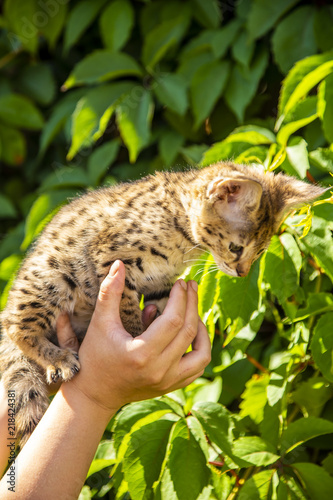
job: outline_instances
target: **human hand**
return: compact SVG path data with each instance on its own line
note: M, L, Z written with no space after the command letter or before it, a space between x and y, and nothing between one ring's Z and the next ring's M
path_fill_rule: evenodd
M71 326L70 319L67 313L61 313L57 321L56 328L57 337L60 348L69 348L78 354L79 348L79 342L77 337L74 331ZM144 327L147 328L152 322L155 318L157 311L157 306L150 304L142 310L142 319ZM48 385L50 395L54 394L58 390L62 383L62 380Z
M81 369L78 375L68 382L111 415L123 405L130 402L155 397L187 385L201 375L210 360L211 347L206 329L198 316L196 282L186 283L182 280L177 281L170 293L170 298L164 311L139 337L133 338L123 327L119 314L119 305L124 287L125 267L121 261L116 261L101 286L95 310L85 338L79 350ZM152 319L155 311L151 308L146 315L146 322ZM185 352L192 343L192 352Z

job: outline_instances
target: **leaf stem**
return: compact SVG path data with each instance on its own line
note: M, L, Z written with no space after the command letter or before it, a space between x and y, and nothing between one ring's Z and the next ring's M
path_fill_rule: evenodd
M259 370L264 373L270 374L270 371L266 368L254 358L250 355L247 353L245 353L245 355L248 361L252 364Z

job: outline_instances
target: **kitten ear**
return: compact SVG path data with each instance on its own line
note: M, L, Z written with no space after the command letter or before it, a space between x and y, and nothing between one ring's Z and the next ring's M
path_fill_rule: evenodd
M215 203L218 210L225 219L239 222L245 215L258 209L260 204L262 193L262 187L260 183L249 179L225 179L217 178L210 183L207 191L207 195L210 200Z
M319 186L310 184L283 174L279 174L274 177L275 190L274 188L274 200L276 207L276 212L282 217L288 212L301 206L302 204L311 202L331 188L323 188Z

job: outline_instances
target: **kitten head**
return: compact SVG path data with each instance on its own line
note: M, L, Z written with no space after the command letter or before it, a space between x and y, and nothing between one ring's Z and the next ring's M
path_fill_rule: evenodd
M197 240L211 252L218 267L225 273L232 276L247 276L252 264L268 247L272 236L278 229L285 216L291 211L304 203L312 200L324 193L325 189L298 180L282 174L265 173L253 168L236 166L228 164L215 176L209 182L200 204L200 216L194 218L193 230Z

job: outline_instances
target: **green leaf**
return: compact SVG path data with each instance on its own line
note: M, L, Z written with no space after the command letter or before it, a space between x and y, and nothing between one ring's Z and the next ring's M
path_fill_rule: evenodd
M200 495L209 484L210 478L210 471L207 465L206 457L200 445L189 428L185 419L180 419L174 426L171 433L169 443L167 454L167 460L161 480L161 500L197 500Z
M258 283L259 275L259 265L257 261L251 268L247 276L243 278L236 278L225 275L221 276L220 284L221 302L221 308L225 319L230 319L231 325L228 331L228 335L223 345L227 345L244 326L248 324L254 311L258 310L260 298Z
M193 113L195 118L195 129L209 116L213 109L225 86L229 73L230 66L228 62L217 62L208 63L200 68L195 74L191 83L191 97Z
M333 382L333 340L331 335L333 324L333 313L331 312L322 316L317 322L311 344L312 357L325 378L331 382Z
M153 105L150 92L141 87L136 94L136 98L131 101L131 94L128 95L129 100L124 99L117 108L117 122L121 136L129 152L130 163L135 162L140 151L148 144L150 137L150 126L152 118L153 109Z
M308 500L302 487L298 484L294 478L287 476L281 476L277 489L277 500Z
M23 257L21 254L13 254L1 261L0 266L0 279L5 281L9 281L16 272L20 265L22 261Z
M119 149L120 145L119 140L115 139L105 143L100 146L92 152L88 159L87 167L89 179L93 186L97 186L102 178L106 173L109 167L115 160L117 156Z
M169 49L179 43L186 31L190 20L190 10L188 4L181 4L179 8L179 13L174 19L168 20L163 22L150 31L145 38L142 53L142 59L145 66L151 69L163 58Z
M203 269L203 273L198 290L198 309L200 317L203 318L210 310L214 304L217 293L216 292L221 274L218 270L214 261L213 257L209 255L206 260L202 263L203 257L198 261L197 265L193 266L195 273L195 277L198 273L198 270Z
M200 163L205 152L207 151L208 147L206 144L196 144L186 147L182 147L180 151L186 162L190 165L192 165L196 167Z
M91 476L93 474L97 472L99 472L105 468L109 467L115 463L115 459L97 459L93 460L87 473L87 478Z
M286 430L282 434L280 440L281 454L285 454L289 453L297 447L307 441L318 436L333 433L333 423L325 419L314 417L310 417L306 418L301 418L289 424Z
M67 187L76 187L85 188L89 186L89 180L87 175L85 171L81 168L77 166L65 166L57 168L46 177L40 185L39 192L49 191L55 189L59 189Z
M225 143L240 142L246 143L254 145L265 144L270 144L275 142L275 135L269 130L265 128L254 125L245 125L235 129L225 140Z
M300 129L312 122L318 117L317 106L317 97L312 96L306 98L298 103L288 115L285 120L286 124L282 126L278 133L276 137L278 143L284 147L286 146L291 135ZM282 121L278 120L276 129L278 129ZM284 119L284 115L282 118Z
M210 402L217 403L221 395L222 389L222 381L221 377L217 377L211 382L209 382L205 379L198 379L184 390L187 398L185 412L188 407L189 411L193 405L193 404L201 402ZM190 405L189 403L190 398Z
M311 499L312 500L331 500L332 496L333 486L333 478L321 467L315 464L309 463L298 463L291 466L298 474L301 478L305 485L306 491Z
M249 38L247 31L242 31L238 36L236 40L232 45L232 50L233 58L240 64L248 68L249 68L252 58L254 53L255 45Z
M186 80L180 75L168 73L164 73L158 76L155 82L154 91L161 104L166 106L180 115L184 115L188 107L187 88Z
M129 96L130 91L134 88L133 82L118 82L111 84L100 86L87 92L85 96L78 101L73 117L72 130L72 141L70 149L67 156L68 159L72 159L82 147L86 147L91 145L102 136L116 107L122 100L127 99L132 106L134 105Z
M58 133L63 129L67 121L74 111L78 101L83 95L83 89L79 89L72 92L67 95L61 100L59 101L53 109L52 112L41 133L40 140L40 147L39 154L40 156L44 153Z
M196 54L190 57L186 57L180 65L177 71L177 75L178 74L185 78L188 84L190 84L196 72L199 71L202 66L215 60L215 58L213 54L209 52L204 52L202 53Z
M305 96L310 89L318 83L316 78L317 73L313 74L314 71L324 64L330 62L333 58L333 51L331 51L326 53L308 57L301 61L297 62L288 74L283 82L280 94L278 112L278 116L285 115ZM288 104L291 98L297 89L297 94L292 100L290 104ZM303 80L306 79L306 86L303 85ZM302 87L298 88L300 84Z
M199 402L192 407L191 412L199 421L210 441L219 447L221 451L229 456L229 457L233 455L232 449L234 425L229 411L220 404L211 402Z
M267 403L267 388L270 381L270 374L263 374L261 375L254 375L246 384L245 390L241 396L242 401L239 406L240 408L240 416L243 417L249 416L257 425L263 420L264 416L264 409Z
M205 152L204 156L201 162L201 166L205 166L239 155L243 155L244 151L247 149L249 144L255 145L262 144L270 144L275 142L275 136L271 131L265 128L253 125L246 125L237 128L224 140L215 144ZM265 151L264 158L268 155Z
M114 0L105 8L100 18L100 33L105 47L113 51L118 51L124 46L130 37L134 22L134 10L130 1L128 0Z
M272 477L274 473L274 470L266 470L257 473L245 481L245 483L241 489L238 496L238 500L249 500L247 499L256 500L266 500L269 496L269 491L271 484Z
M98 13L106 2L106 0L95 0L92 2L89 0L82 0L73 7L69 14L64 36L64 50L66 54L69 50L79 39L96 17Z
M26 155L26 141L24 135L20 131L16 129L0 123L0 158L6 163L10 165L17 166L22 164L25 159Z
M234 441L233 448L233 453L238 457L252 465L261 466L266 466L276 462L279 458L273 445L257 436L245 436L247 437L242 437Z
M11 126L33 130L38 130L42 128L44 121L41 113L29 99L21 95L12 93L13 94L7 94L0 96L0 120Z
M125 407L117 414L113 430L114 434L113 437L116 450L118 450L126 434L128 434L135 423L145 417L156 412L167 411L172 412L172 408L164 401L156 399L133 403Z
M11 200L4 195L0 193L0 218L16 218L17 216L17 211L13 204Z
M242 122L244 118L245 109L251 101L255 94L260 80L263 75L268 62L268 55L266 50L262 50L253 61L252 65L248 68L236 64L232 68L231 74L226 88L224 97L229 107L234 113L240 122Z
M299 83L291 94L284 107L282 110L283 113L282 118L294 108L309 92L313 88L331 73L333 72L333 60L324 63L303 77L302 81Z
M183 144L185 140L183 136L172 130L168 130L162 134L159 143L159 152L166 167L172 165L178 154L179 150Z
M68 198L77 194L77 190L59 190L44 194L37 198L37 199L32 206L26 220L25 237L21 247L24 252L33 240L35 238L50 219L53 212L66 202Z
M293 401L297 403L306 417L309 416L319 417L325 405L333 396L333 387L323 377L312 377L305 381L301 382L291 396Z
M0 243L0 261L10 255L14 253L19 253L20 245L24 236L24 222L20 222L17 226L6 234L2 239Z
M50 67L43 64L36 64L34 65L26 66L20 74L18 80L19 87L22 93L27 94L28 97L42 105L46 105L51 103L55 96L56 90L55 82Z
M318 94L318 109L320 117L322 121L323 129L326 138L329 142L333 142L333 124L332 126L333 118L333 92L332 88L333 82L333 74L329 74L320 86L320 90Z
M302 261L300 251L293 237L289 233L284 233L279 237L274 235L266 254L265 261L264 279L270 286L272 293L278 298L280 303L283 304L285 300L294 294L299 284L299 274Z
M132 431L129 439L128 446L123 459L123 469L125 480L127 481L129 491L132 497L138 500L143 500L151 490L154 483L159 477L160 471L164 458L169 438L170 431L175 423L175 416L169 415L165 415L154 421L140 427L136 430Z
M333 10L332 6L327 5L325 6L316 8L314 23L314 27L315 35L316 42L320 50L324 52L333 49Z
M103 82L108 80L130 75L139 76L142 74L140 67L132 57L124 53L119 53L104 49L96 50L88 55L77 64L65 82L63 86L65 90L77 85L90 84L99 82Z
M329 453L326 458L322 461L322 464L324 468L328 473L332 475L333 471L333 453Z
M240 28L241 24L240 19L234 19L221 28L217 29L211 29L202 31L197 37L191 39L187 45L185 46L180 55L180 59L185 66L186 62L193 57L200 55L208 51L213 55L215 59L223 57L233 42ZM211 62L210 60L205 62Z
M296 316L293 321L295 322L300 321L309 317L327 312L333 311L333 298L331 293L318 292L316 293L309 293L307 299L307 303L306 307L298 309Z
M253 164L264 165L268 154L268 151L266 147L262 146L254 146L244 150L241 154L235 157L235 162L239 164Z
M27 50L32 53L36 53L38 45L38 27L36 21L36 12L38 9L36 0L28 0L23 2L20 0L6 0L4 4L4 11L5 17L8 23L8 35L9 41L15 51L18 47L18 42ZM45 14L46 20L48 16Z
M251 39L254 40L261 37L271 29L279 18L281 17L300 0L280 0L277 2L270 2L269 4L264 0L254 0L251 4L251 9L248 18L247 26Z
M310 167L308 157L307 143L303 138L299 137L293 137L286 148L286 157L285 161L281 164L281 168L290 175L300 177L298 178L305 179L307 171Z
M220 24L222 17L222 13L219 4L217 0L192 0L194 7L193 12L195 17L198 21L201 24L205 27L210 28L217 28Z
M317 168L325 172L333 172L333 151L332 151L328 148L317 148L317 149L310 152L309 154L310 162Z
M47 41L48 41L50 48L54 49L57 41L61 33L66 20L67 16L68 9L67 2L60 1L54 2L46 0L38 0L38 5L45 13L48 17L47 22L44 26L39 27L39 30Z
M317 48L314 31L314 22L315 8L311 6L303 6L295 10L280 22L275 31L272 38L272 46L275 59L283 73L287 73L294 63L317 52Z
M322 218L317 216L313 216L311 230L302 241L303 243L333 282L333 257L332 234L329 226L327 220L332 220L332 218Z

